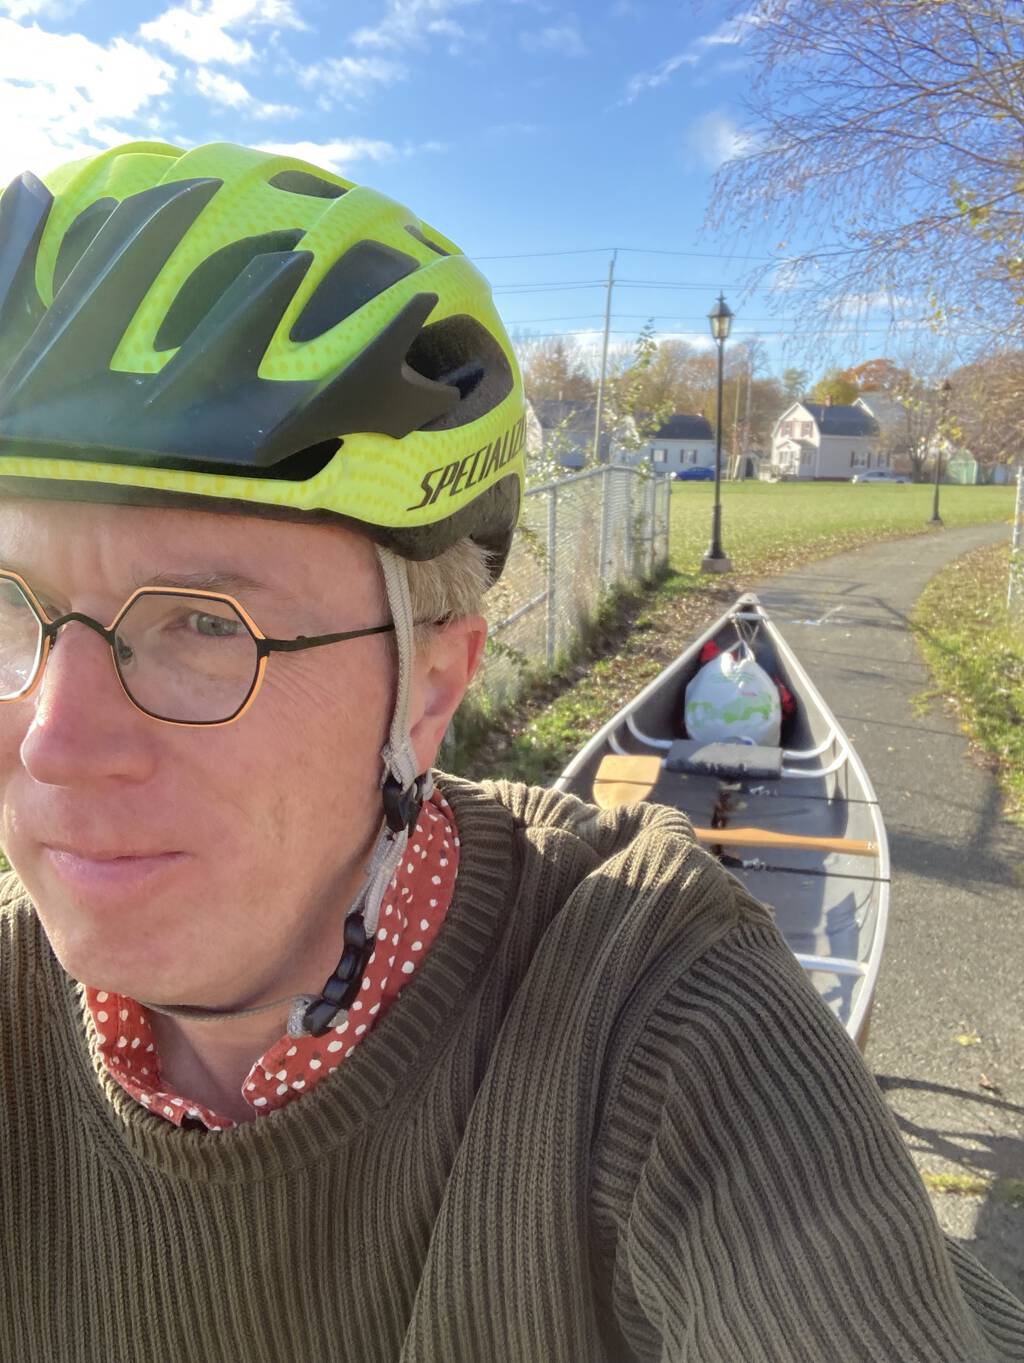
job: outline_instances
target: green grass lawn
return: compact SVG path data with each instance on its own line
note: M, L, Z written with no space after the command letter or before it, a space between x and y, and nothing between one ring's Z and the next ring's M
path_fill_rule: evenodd
M940 696L950 701L957 711L964 732L972 738L997 771L1005 796L1008 816L1024 823L1024 618L1011 623L1006 606L1009 552L1005 544L965 554L933 578L917 604L912 621L935 678L935 686L921 701Z
M706 483L675 483L672 490L669 575L656 586L626 597L592 630L588 650L564 661L555 674L536 678L514 705L494 713L483 698L471 692L455 721L453 742L440 757L442 766L475 779L500 776L537 783L550 782L592 733L655 676L702 629L755 580L868 542L920 533L943 533L927 525L932 509L932 487L911 485L879 486L748 482L722 485L723 544L733 563L733 572L723 576L701 574L699 565L709 541L714 486ZM940 510L947 527L1011 519L1014 488L950 486L940 488Z
M924 532L932 511L933 488L929 485L878 486L843 484L762 483L753 481L722 484L722 541L739 577L760 576L789 567L792 562L827 556L862 542ZM697 582L708 580L699 573L701 559L709 544L714 484L677 482L672 486L670 560L674 571L693 575ZM939 511L947 528L1012 518L1014 487L941 486Z

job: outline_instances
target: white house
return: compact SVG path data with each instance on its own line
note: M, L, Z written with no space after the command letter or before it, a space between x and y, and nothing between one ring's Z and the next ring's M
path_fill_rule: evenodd
M864 406L799 402L791 405L779 418L773 431L769 476L788 479L844 481L863 470L888 466L888 456L880 451L880 434L878 422Z
M592 459L596 409L595 403L579 400L541 399L532 403L541 439L543 451L556 458L561 466L569 470L581 469ZM598 450L599 463L615 462L619 455L619 433L628 435L632 428L632 419L627 417L614 430L602 429Z
M672 473L685 468L700 467L714 468L715 456L715 443L713 431L707 419L700 415L675 414L657 430L649 442L637 452L636 463L649 459L657 472Z

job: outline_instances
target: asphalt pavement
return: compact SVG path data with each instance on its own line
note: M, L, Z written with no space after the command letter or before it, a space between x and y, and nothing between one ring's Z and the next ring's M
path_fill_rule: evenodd
M893 857L890 920L866 1056L921 1171L958 1176L1024 1180L1024 830L1001 820L997 782L975 755L948 706L933 702L924 713L914 701L932 681L908 623L914 604L931 577L955 557L1008 536L1007 526L988 525L892 541L824 560L753 586L861 754L881 803ZM1024 1205L1013 1205L997 1181L994 1192L985 1196L931 1190L941 1225L1024 1300Z

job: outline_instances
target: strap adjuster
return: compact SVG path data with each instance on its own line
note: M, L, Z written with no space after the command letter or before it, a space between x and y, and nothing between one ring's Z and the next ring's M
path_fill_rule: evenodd
M391 832L396 835L405 830L411 835L416 826L424 798L427 779L425 774L418 776L407 789L403 789L396 777L389 771L382 784L382 798L387 825Z

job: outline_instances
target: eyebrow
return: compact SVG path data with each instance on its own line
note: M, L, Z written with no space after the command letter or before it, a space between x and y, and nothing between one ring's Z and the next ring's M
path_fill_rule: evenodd
M234 595L241 593L277 594L289 600L296 599L285 588L272 586L237 571L199 571L185 574L168 572L156 574L145 580L136 580L132 589L151 586L202 590Z
M158 587L195 589L236 596L243 594L276 595L293 604L297 604L297 598L285 588L273 586L238 571L198 571L188 573L162 572L145 579L138 577L128 590L128 594L140 587ZM16 573L34 588L33 577L19 565L0 559L0 568Z

